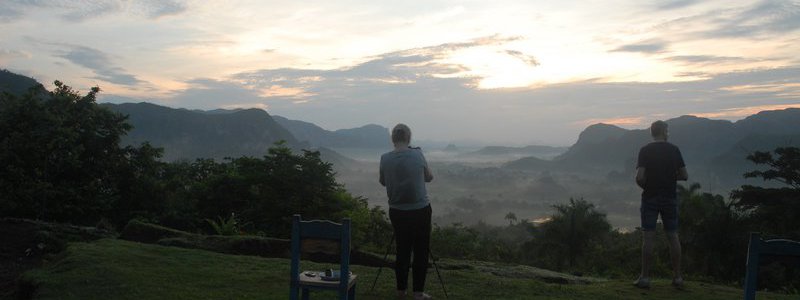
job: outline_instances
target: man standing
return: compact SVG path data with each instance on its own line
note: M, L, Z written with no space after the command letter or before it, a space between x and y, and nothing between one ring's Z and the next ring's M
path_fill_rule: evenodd
M674 145L668 142L668 126L666 122L658 120L651 125L650 130L654 141L641 148L638 157L636 182L643 190L641 200L641 226L643 233L641 274L633 284L640 288L649 288L650 284L649 273L652 263L653 249L657 217L661 215L663 226L668 238L673 271L672 285L678 288L683 288L683 280L681 274L681 248L678 233L678 203L676 189L678 180L687 181L688 176L680 150Z
M390 207L389 216L394 230L396 241L396 258L395 269L398 299L407 296L408 272L412 251L414 255L413 264L413 284L414 300L432 299L430 295L423 292L427 274L432 212L427 193L425 183L434 180L420 148L410 148L411 130L405 124L398 124L392 129L391 137L394 147L393 151L383 154L380 161L379 181L386 189Z

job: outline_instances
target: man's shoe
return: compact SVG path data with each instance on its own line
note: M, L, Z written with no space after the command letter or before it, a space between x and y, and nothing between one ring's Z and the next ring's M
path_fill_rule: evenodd
M644 278L640 277L635 281L633 283L634 286L638 288L646 289L650 288L650 281L648 278Z
M684 280L681 278L676 278L672 280L672 286L680 290L684 289Z
M432 296L429 295L423 292L415 292L414 295L414 299L417 300L423 300L432 299Z

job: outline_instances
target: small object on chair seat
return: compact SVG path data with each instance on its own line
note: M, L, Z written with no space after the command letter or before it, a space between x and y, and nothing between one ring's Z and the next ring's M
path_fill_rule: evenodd
M313 277L317 276L317 272L307 271L303 273L304 275L309 277Z
M324 274L321 274L321 279L325 281L339 281L341 276L340 271L341 270L335 270L329 269L324 272ZM349 273L352 278L352 272L349 272Z
M301 273L299 273L303 275L310 272L316 274L316 276L299 276L299 280L302 284L314 286L327 287L336 287L339 283L340 277L332 280L325 276L325 271L306 271ZM356 275L350 272L348 286L352 286L355 282Z

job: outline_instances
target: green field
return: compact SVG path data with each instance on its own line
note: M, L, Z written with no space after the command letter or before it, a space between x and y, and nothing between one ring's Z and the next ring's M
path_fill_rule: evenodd
M103 239L89 243L74 243L64 252L43 267L24 273L23 284L34 291L34 299L288 299L289 260L284 259L229 255L205 251L137 243L113 239ZM441 270L451 299L694 299L741 299L741 289L694 282L688 282L686 290L680 291L670 287L668 279L656 280L652 289L642 290L632 287L628 281L605 281L588 284L557 284L528 279L517 271L512 277L499 272L485 272L486 268L452 270ZM353 266L353 272L359 275L357 299L388 299L394 296L394 276L391 270L384 269L374 293L368 292L378 268ZM431 267L428 279L428 292L438 299L445 299L435 273ZM759 295L759 299L789 299L797 296L764 293ZM326 269L328 265L303 262L302 269ZM332 299L334 294L322 294L312 298ZM500 270L504 266L494 266Z

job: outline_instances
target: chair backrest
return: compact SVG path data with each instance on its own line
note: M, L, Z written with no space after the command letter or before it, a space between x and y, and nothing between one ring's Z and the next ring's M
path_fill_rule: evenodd
M760 257L762 255L785 256L791 256L800 257L800 242L783 239L762 240L759 233L751 233L748 249L748 254L746 268L746 274L744 290L744 300L754 300L757 286L757 279Z
M292 220L291 258L291 274L293 282L299 282L299 266L301 253L306 252L322 252L331 253L335 249L330 249L329 245L334 244L339 246L336 252L340 253L340 286L347 287L349 276L350 244L351 230L351 221L347 218L342 219L342 224L336 223L326 220L317 220L303 221L299 214L294 214Z

